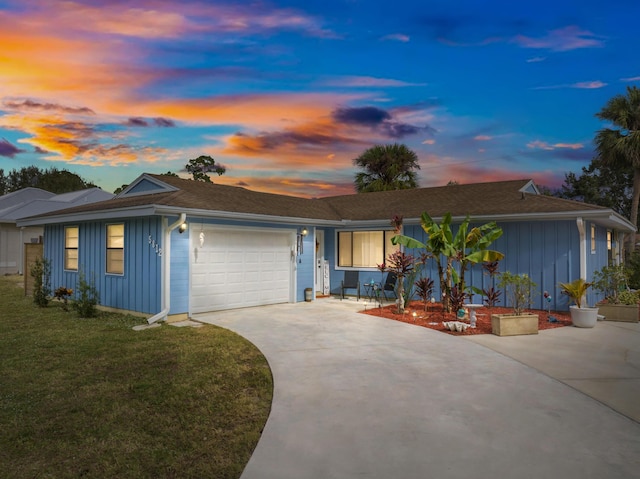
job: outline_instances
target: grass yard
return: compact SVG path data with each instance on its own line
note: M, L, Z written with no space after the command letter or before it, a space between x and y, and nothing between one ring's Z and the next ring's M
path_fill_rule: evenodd
M161 327L135 332L131 327L146 322L141 318L101 312L99 318L81 319L72 311L66 312L57 301L52 301L47 308L39 308L23 292L19 275L0 277L0 469L3 478L238 478L256 445L269 413L273 389L271 373L264 357L254 346L234 333L209 325L198 328Z

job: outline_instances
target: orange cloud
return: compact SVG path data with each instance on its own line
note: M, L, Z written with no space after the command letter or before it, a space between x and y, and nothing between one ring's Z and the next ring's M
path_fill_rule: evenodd
M241 125L247 128L260 129L269 129L307 122L309 118L319 118L329 115L337 105L364 98L364 95L350 95L326 93L276 93L266 94L230 95L206 98L149 100L142 98L135 99L136 107L144 116L166 117L189 124L226 125ZM123 115L130 111L131 101L114 102L110 107L110 112Z
M0 70L0 97L46 98L55 96L56 101L86 105L90 101L90 107L95 110L111 98L120 96L124 92L130 91L157 77L151 71L136 67L125 67L123 62L135 63L135 48L129 45L124 52L124 45L110 41L99 41L81 38L65 38L44 34L39 31L31 31L19 24L13 24L4 15L0 14L0 43L4 46L0 52L0 62L3 66Z
M353 181L331 181L331 182L319 180L287 177L279 175L277 176L239 176L229 177L225 175L219 178L212 180L217 183L235 186L242 186L248 189L269 193L283 194L309 198L353 194L354 190Z

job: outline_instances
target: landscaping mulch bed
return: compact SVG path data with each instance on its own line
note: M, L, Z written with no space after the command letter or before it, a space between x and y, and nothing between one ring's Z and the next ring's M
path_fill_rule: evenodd
M512 314L514 309L502 307L482 308L477 311L476 329L468 328L463 332L453 332L444 328L442 321L457 321L455 313L444 313L441 303L429 304L426 312L422 302L412 301L405 309L405 314L397 314L397 305L393 304L381 307L369 307L361 313L409 323L454 335L492 334L491 314ZM540 310L525 310L526 313L538 314L539 320L539 330L568 326L572 324L569 311L563 312L551 311L550 316L555 318L558 322L549 322L549 312ZM469 323L468 318L463 321ZM415 311L417 316L412 316Z

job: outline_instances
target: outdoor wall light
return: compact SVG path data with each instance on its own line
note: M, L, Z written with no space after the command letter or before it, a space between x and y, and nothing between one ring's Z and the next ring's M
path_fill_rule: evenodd
M180 234L181 234L187 230L187 224L188 223L184 222L179 226L178 230Z
M302 237L303 236L307 236L308 234L308 229L305 227L304 226L301 232Z

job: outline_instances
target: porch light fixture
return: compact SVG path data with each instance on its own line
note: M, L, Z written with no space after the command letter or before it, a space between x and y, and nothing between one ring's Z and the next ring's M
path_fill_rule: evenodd
M308 234L308 229L305 227L303 227L301 231L301 235L303 236L307 236Z
M181 234L187 230L187 223L185 222L183 222L178 228L179 233Z

